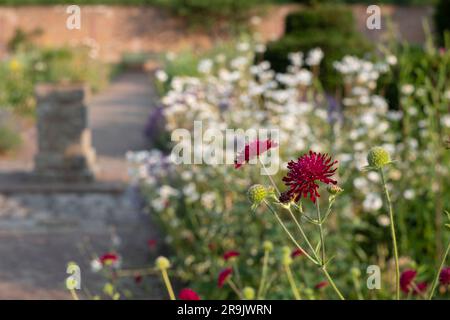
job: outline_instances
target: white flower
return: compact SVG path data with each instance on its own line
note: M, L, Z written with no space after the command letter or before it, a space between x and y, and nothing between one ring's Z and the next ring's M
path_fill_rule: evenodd
M204 59L200 61L198 65L198 71L201 73L208 74L211 72L213 65L213 61L209 59Z
M410 189L404 191L403 195L405 199L410 200L414 198L415 197L415 193L414 190Z
M307 86L311 84L312 82L312 73L309 71L305 69L301 69L296 75L296 80L297 80L299 84Z
M99 259L93 259L90 263L90 265L92 272L99 272L102 268L103 267L102 264Z
M214 206L216 199L216 194L213 192L205 192L201 197L201 202L204 207L208 209L212 209Z
M155 74L156 77L159 82L166 82L168 80L168 76L166 72L163 70L157 70Z
M394 55L390 55L386 57L386 61L388 64L393 66L397 64L398 62L398 60L396 56Z
M379 217L378 215L377 222L378 222L380 226L386 227L390 225L390 220L388 216L386 215L380 215Z
M401 92L405 95L411 95L414 91L415 89L413 85L411 84L406 84L401 87Z
M303 53L301 52L294 52L288 54L288 58L293 66L300 67L302 66L303 62Z
M368 193L366 197L363 202L363 207L365 211L376 211L382 208L383 202L381 198L378 194L374 193Z
M353 184L356 189L363 189L367 187L368 185L368 183L366 179L362 177L358 177L353 180Z
M310 51L309 52L307 57L305 61L307 65L312 66L314 66L319 65L322 60L324 56L324 55L323 51L319 48L315 48Z
M450 115L448 114L446 115L441 117L440 121L442 125L448 128L450 128Z

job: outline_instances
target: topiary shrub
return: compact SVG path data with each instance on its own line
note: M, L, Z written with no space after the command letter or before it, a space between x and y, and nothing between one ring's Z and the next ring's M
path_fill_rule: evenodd
M434 17L436 29L440 43L443 44L444 42L444 37L445 31L450 32L450 1L448 0L441 0L437 3Z
M330 89L335 87L340 79L334 71L332 66L333 62L340 59L345 55L355 55L360 56L372 49L372 46L362 35L355 31L352 10L344 6L329 5L325 6L313 6L292 14L287 17L286 22L286 33L284 37L277 41L268 44L267 50L265 54L265 59L269 61L274 69L280 72L284 72L288 63L287 55L291 52L301 51L305 53L314 48L319 47L324 51L325 55L324 61L321 66L321 79L326 88Z

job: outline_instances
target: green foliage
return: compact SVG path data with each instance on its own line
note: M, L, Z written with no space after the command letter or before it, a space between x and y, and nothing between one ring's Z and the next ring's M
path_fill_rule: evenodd
M291 52L301 51L305 53L314 48L319 47L325 52L325 60L321 67L321 80L327 88L334 88L338 80L332 66L333 61L339 60L345 55L355 55L360 56L371 49L371 45L358 33L354 29L354 21L352 12L349 8L342 6L321 6L317 7L312 7L289 15L286 19L286 35L279 40L269 44L266 52L265 57L277 71L284 71L288 63L287 55Z
M435 24L439 39L441 44L445 43L444 42L444 37L445 31L446 31L450 32L450 1L446 0L440 0L436 6L435 14L434 18L435 20Z

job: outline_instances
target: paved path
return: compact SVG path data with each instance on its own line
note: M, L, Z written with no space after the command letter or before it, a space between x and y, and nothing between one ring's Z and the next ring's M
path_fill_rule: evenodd
M144 73L127 73L116 79L108 89L93 98L89 103L89 115L90 127L92 131L93 144L98 156L99 168L98 177L102 180L127 180L127 174L124 163L124 154L130 150L134 151L149 148L143 134L143 130L146 121L149 115L149 109L155 100L155 94L153 85L148 75Z
M82 288L87 289L92 293L101 293L105 280L98 274L91 272L89 263L93 254L100 255L111 250L117 251L122 255L124 267L151 267L157 253L151 252L147 246L147 239L156 239L158 235L147 214L143 213L142 207L136 191L130 188L123 190L115 188L107 189L98 188L85 192L69 188L53 190L49 188L43 188L0 193L0 299L65 299L71 297L64 287L67 262L74 261L81 265ZM124 155L127 150L140 150L147 147L142 135L145 123L152 106L154 95L152 83L146 74L138 73L127 73L117 78L108 89L93 98L90 102L90 126L93 132L93 142L98 154L100 167L99 178L105 181L126 181L126 166ZM146 277L141 285L137 286L131 278L121 280L122 288L127 288L136 293L135 298L161 298L160 278ZM30 159L18 159L12 170L30 171ZM8 180L10 175L0 173L1 178ZM0 172L5 168L5 162L0 162ZM32 152L26 153L32 158Z

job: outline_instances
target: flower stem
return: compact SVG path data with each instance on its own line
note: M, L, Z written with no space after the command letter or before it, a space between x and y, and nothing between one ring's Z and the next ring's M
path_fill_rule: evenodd
M321 248L321 262L323 266L325 263L325 246L323 229L322 225L323 223L321 220L321 214L319 205L319 201L317 199L316 204L317 214L317 218L319 222L318 224L320 236Z
M323 265L322 270L327 278L328 281L331 285L334 290L341 300L345 300L345 299L340 291L337 287L336 285L327 271L325 265L324 267Z
M395 229L394 215L391 201L389 193L387 187L383 170L381 167L379 171L382 181L383 188L385 195L390 217L390 227L393 246L394 256L395 261L396 283L396 299L400 301L400 279L399 262L397 244Z
M300 300L302 299L299 291L296 284L292 273L290 268L288 264L285 264L284 266L291 288L292 291L296 300Z
M319 262L317 261L308 254L299 244L295 239L286 226L280 218L277 213L270 205L265 199L264 201L265 203L269 209L274 215L279 223L292 241L298 248L304 252L306 257L311 260L315 265L319 264Z
M173 290L172 286L171 285L169 277L166 269L161 269L162 276L167 290L170 298L172 300L176 300Z
M227 282L228 284L231 288L236 294L239 298L243 300L242 294L241 293L234 282L230 279L228 279Z
M257 298L259 299L263 299L262 294L264 287L267 274L267 270L269 254L269 250L265 250L264 255L263 262L262 273L260 282L257 294Z
M440 274L443 268L448 255L450 250L450 241L445 252L445 253L442 259L439 269L433 282L431 291L429 295L428 299L431 300L434 294L435 290L436 289Z
M280 193L280 192L272 177L269 173L261 159L258 156L258 159L267 176L268 176L271 183L277 192L278 196Z
M69 290L74 301L75 300L80 300L78 295L75 290L76 289L71 289Z

